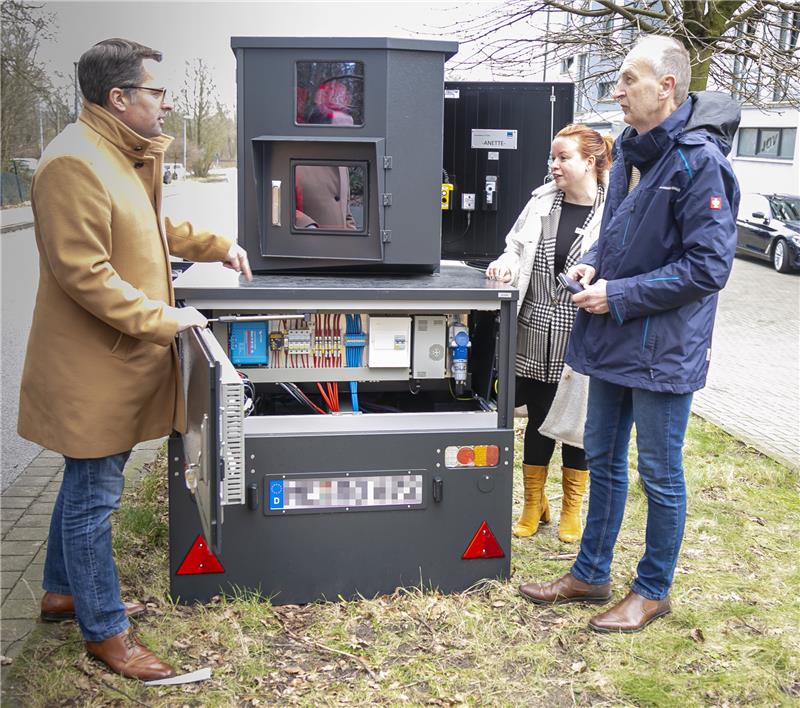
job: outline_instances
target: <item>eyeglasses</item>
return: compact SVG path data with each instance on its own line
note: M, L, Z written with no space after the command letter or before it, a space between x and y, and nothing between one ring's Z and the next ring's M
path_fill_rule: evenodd
M168 88L159 88L143 86L126 85L119 88L126 89L135 89L144 90L152 92L156 95L159 95L159 100L163 103L166 99L167 92Z

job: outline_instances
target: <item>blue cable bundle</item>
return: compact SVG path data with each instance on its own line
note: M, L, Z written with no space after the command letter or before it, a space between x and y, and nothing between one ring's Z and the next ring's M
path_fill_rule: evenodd
M355 368L361 366L363 351L366 344L366 337L362 328L361 315L354 315L346 314L346 329L344 341L345 347L345 363L347 367ZM354 412L358 412L359 408L358 403L357 382L351 381L349 385L352 407Z

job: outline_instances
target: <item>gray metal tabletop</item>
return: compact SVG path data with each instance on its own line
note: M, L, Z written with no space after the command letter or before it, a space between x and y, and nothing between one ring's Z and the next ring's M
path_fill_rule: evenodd
M498 301L498 299L516 301L518 296L516 288L510 285L486 279L483 272L454 261L444 261L438 274L335 274L291 275L279 273L255 274L251 282L219 264L194 264L175 279L174 284L176 298L190 301L198 298L232 302L257 299L288 301L311 297L338 299L378 300L393 297L411 301L468 298L472 300Z

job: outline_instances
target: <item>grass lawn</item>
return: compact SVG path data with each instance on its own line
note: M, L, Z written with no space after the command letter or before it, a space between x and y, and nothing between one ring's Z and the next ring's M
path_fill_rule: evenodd
M526 602L515 590L521 581L557 577L569 568L574 549L557 539L557 516L533 538L512 541L512 579L506 583L490 581L463 594L447 596L400 589L393 596L355 602L273 607L254 598L219 599L208 606L173 606L167 595L166 473L163 458L126 498L116 519L115 542L125 597L148 601L151 612L135 623L146 644L184 671L211 666L212 680L180 687L152 688L113 675L86 657L76 625L39 626L23 654L16 660L11 678L21 706L138 704L151 706L308 705L637 705L800 705L800 476L747 448L710 424L692 416L685 452L689 505L686 534L673 589L673 613L636 635L600 635L587 630L586 622L598 608L576 606L540 607ZM627 513L617 546L613 579L616 600L624 596L643 548L646 501L633 471ZM547 492L560 498L560 472L553 463ZM522 491L517 469L514 515L519 513Z

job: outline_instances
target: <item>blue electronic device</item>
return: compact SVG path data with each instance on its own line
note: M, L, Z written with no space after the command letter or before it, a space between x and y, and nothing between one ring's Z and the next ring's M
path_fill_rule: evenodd
M266 366L268 362L268 334L266 322L234 322L229 324L229 345L230 359L234 366Z

